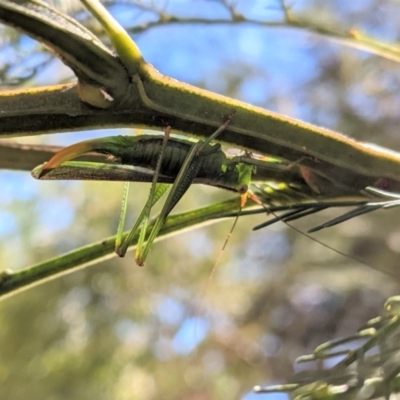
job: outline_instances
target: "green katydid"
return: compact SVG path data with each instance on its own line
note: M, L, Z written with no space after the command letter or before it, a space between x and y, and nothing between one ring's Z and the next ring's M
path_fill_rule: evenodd
M64 162L90 151L111 155L117 159L123 164L129 164L141 167L147 167L155 170L152 189L148 201L126 241L122 244L117 240L116 250L118 255L124 256L132 239L142 223L144 224L138 242L136 257L137 265L143 265L151 246L167 217L180 199L190 186L195 178L206 183L219 187L238 192L241 196L241 207L248 196L257 202L257 198L248 190L254 166L230 160L221 149L219 144L212 145L208 144L227 126L229 119L205 142L198 142L194 143L184 140L173 139L169 141L168 146L166 139L159 136L139 136L135 137L123 136L108 137L99 139L86 141L67 147L55 155L44 167L38 175L39 180ZM159 178L163 180L165 176L174 179L170 193L158 218L144 245L147 223L150 211L155 202L166 192L169 186L158 182ZM125 198L118 234L120 238L125 217L126 199Z
M50 179L70 179L93 180L128 181L150 182L154 181L154 171L157 163L158 153L162 147L163 138L159 136L140 136L138 137L110 137L79 143L63 150L55 155L49 163L35 168L32 174L35 178ZM374 203L369 202L367 198L361 195L337 198L323 197L319 201L315 201L315 193L306 195L307 184L296 190L289 185L281 183L275 188L264 183L269 188L262 190L267 196L266 201L269 206L253 212L271 212L276 218L270 220L269 224L280 220L284 223L331 207L360 206L368 210L396 206L399 198L391 194L397 200L387 201L388 193L375 189L366 188L373 197L384 197L385 201ZM253 166L235 160L252 162L252 158L227 158L218 145L205 145L208 150L207 155L201 155L202 165L192 183L201 183L241 193L243 201L248 194L247 190L253 170ZM163 185L165 189L173 183L183 161L193 143L185 140L171 139L165 147L164 161L160 165L160 173L157 179L158 185ZM111 154L123 162L139 165L145 168L129 165L121 165L81 162L63 162L91 150L95 150L105 154ZM120 256L124 255L136 231L147 214L149 209L159 198L158 194L145 206L129 236L123 245L117 248L117 252ZM287 173L287 167L268 163L263 164L257 161L258 171L263 167L267 170L271 169L271 181L280 181L275 177L276 169L282 168ZM349 256L324 244L316 239L306 235L311 239L332 250L349 258ZM276 217L274 213L287 210L290 212L280 217ZM147 252L152 243L148 241ZM353 258L357 262L367 265L361 261ZM220 217L235 216L229 214ZM356 209L354 216L359 214ZM146 230L141 230L143 236ZM276 202L281 205L273 206Z

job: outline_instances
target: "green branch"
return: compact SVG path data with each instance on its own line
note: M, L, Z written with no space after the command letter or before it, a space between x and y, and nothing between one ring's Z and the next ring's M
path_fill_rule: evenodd
M30 288L51 280L97 263L115 256L114 252L116 236L112 236L101 241L75 250L55 258L19 271L14 271L7 269L0 272L0 300ZM214 222L225 213L233 211L238 208L238 198L216 204L192 211L169 217L165 225L161 230L157 240L160 240L184 230L199 227L204 224ZM124 239L129 234L124 233ZM135 241L139 238L136 234ZM150 224L150 231L153 224ZM132 250L135 246L130 247Z

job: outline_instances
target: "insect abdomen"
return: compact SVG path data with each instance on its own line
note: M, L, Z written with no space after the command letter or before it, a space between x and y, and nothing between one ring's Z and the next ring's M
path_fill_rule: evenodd
M125 164L155 169L161 152L163 139L162 137L144 136L133 140L128 137L124 137L126 144L124 151L119 156L122 164ZM192 144L182 142L175 139L170 139L165 148L162 161L160 173L169 176L176 176L179 171Z

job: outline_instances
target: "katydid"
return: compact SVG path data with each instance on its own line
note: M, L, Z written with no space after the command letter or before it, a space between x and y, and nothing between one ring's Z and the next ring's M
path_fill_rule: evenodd
M234 157L229 159L221 149L219 144L211 145L207 142L194 143L186 140L172 139L168 142L161 136L142 135L137 137L125 136L109 137L82 142L71 146L57 153L41 171L35 171L36 177L42 178L49 174L62 179L79 179L79 174L83 174L88 179L98 179L153 182L153 191L130 234L123 244L120 240L123 224L125 218L126 200L124 206L118 232L116 251L119 256L124 256L135 234L142 223L144 224L138 243L136 257L137 263L142 266L153 241L166 218L191 184L195 182L203 183L238 192L242 195L242 204L249 193L248 189L254 167L248 163L257 164L258 168L272 169L281 168L287 170L287 166L275 162L265 162L247 157ZM68 163L58 168L62 163L91 150L108 155L119 161L123 165L98 165L94 164L92 169L84 166L90 163ZM168 188L164 183L174 183L174 189L169 197L163 210L142 251L150 209ZM279 220L286 222L321 210L332 205L316 202L310 205L302 205L301 209L272 220L273 223ZM351 205L366 204L368 200L360 200L361 196ZM271 223L271 221L256 227L258 229ZM188 166L192 169L189 175L185 172ZM209 139L216 136L224 125ZM368 211L373 209L367 205ZM345 220L358 214L353 214Z
M138 265L143 265L151 246L167 217L193 182L195 178L204 180L204 182L212 181L215 186L235 191L241 194L241 206L248 196L256 200L249 190L250 183L253 166L229 160L221 149L219 144L212 145L208 143L219 134L229 122L229 118L205 143L201 141L196 143L175 139L168 142L163 138L153 136L125 137L121 136L104 138L82 142L66 148L55 155L45 166L39 174L39 178L43 177L50 171L66 161L92 150L104 154L112 155L123 164L130 164L149 167L155 171L152 191L143 211L134 227L125 242L121 244L117 241L117 255L124 256L130 243L141 223L145 222L138 243L136 255L136 261ZM174 177L175 179L169 195L159 216L143 248L149 212L152 206L166 191L167 187L158 183L158 175ZM124 221L124 211L123 211L118 232L122 234L121 227ZM126 200L122 208L126 207Z
M57 161L57 167L49 171L52 165L38 166L33 170L32 174L36 179L57 180L100 180L134 182L152 182L154 175L153 171L156 163L156 155L161 151L162 137L153 135L145 135L138 137L115 137L98 139L91 143L82 143L69 147L87 147L78 153L80 154L91 149L99 149L98 151L107 154L115 154L117 159L123 152L119 147L124 145L132 147L130 155L120 160L129 164L107 164L83 162L67 162L59 166L64 160L59 152L52 160ZM249 163L256 164L258 168L254 176L258 176L262 168L271 172L270 178L264 173L260 174L262 179L273 181L293 178L293 176L275 175L275 169L281 168L284 172L288 171L287 166L281 166L274 161L270 163L252 159L248 157L234 157L229 160L219 148L212 157L208 157L193 182L205 184L229 190L240 191L239 183L239 170L247 171L243 164ZM286 194L291 201L281 206L268 205L271 212L297 210L311 212L317 212L323 208L367 205L370 210L373 204L362 194L331 199L320 195L321 200L313 200L314 196L310 196L305 193L306 185L298 190L291 189L287 182L282 186L283 182L276 187L264 184L260 189L261 200L265 197L265 203L282 203ZM180 165L192 142L171 138L167 148L167 159L177 158L176 163L165 163L162 168L157 180L161 183L173 183L178 169L176 165ZM378 189L366 188L370 195L377 200L382 197L395 196L389 192L384 192ZM275 220L271 220L257 226L256 230L269 225L278 220L287 221L288 214ZM385 204L380 200L379 205L386 208L394 206L394 201ZM306 215L294 213L289 221ZM104 140L109 142L105 148ZM221 169L226 172L221 174ZM301 199L310 201L305 202Z
M68 147L57 153L42 169L38 177L40 179L66 161L70 160L83 154L92 151L111 156L117 162L123 165L146 168L154 171L162 146L163 138L160 136L148 135L134 136L117 136L107 137L81 142ZM246 194L248 187L241 182L241 177L247 169L254 168L244 163L232 162L221 149L219 144L207 145L201 153L202 161L196 179L201 183L207 184ZM160 177L171 178L176 177L193 143L187 140L175 139L170 139L166 148L160 170ZM129 168L126 175L129 175ZM135 170L131 170L133 175Z

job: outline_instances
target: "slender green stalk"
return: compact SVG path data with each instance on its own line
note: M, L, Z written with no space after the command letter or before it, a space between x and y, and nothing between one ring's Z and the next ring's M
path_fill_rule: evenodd
M0 299L8 297L27 289L99 262L111 258L114 254L114 248L116 236L112 236L101 241L78 249L55 258L22 270L14 271L7 269L0 272ZM160 240L174 234L181 232L186 229L191 229L202 226L206 223L214 223L221 215L234 210L237 206L237 198L192 211L169 217L160 232L156 240ZM124 240L128 234L127 233L123 235ZM138 238L137 234L134 239Z
M139 69L141 64L145 62L139 48L126 31L111 15L103 5L97 0L80 0L84 5L101 24L109 37L119 56L131 75L135 74Z

